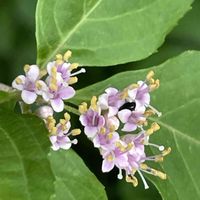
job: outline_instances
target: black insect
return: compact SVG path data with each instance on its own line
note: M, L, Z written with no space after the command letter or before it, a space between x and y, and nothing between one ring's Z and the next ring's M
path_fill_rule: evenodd
M134 111L136 106L136 103L134 102L127 102L123 104L119 109L119 111L124 110L122 109L127 109L131 111Z

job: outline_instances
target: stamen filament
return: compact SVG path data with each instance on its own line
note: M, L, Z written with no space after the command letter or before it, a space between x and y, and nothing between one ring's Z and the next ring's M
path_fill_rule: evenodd
M143 182L144 186L145 189L149 189L149 187L145 179L140 170L137 170L137 171L139 174Z

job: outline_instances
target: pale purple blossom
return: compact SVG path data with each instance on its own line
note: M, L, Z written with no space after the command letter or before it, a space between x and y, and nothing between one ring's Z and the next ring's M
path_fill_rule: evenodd
M107 89L106 89L104 94L100 95L98 100L98 104L101 108L103 110L108 110L108 117L109 117L113 116L117 114L119 108L123 105L124 102L125 101L120 98L120 92L115 88L111 88L111 87Z
M122 148L124 144L125 143L119 140L118 142L119 146L116 146L114 150L110 151L101 151L102 157L103 155L102 170L103 172L107 172L111 171L114 167L115 166L120 169L123 169L127 167L128 163L128 161L127 152Z
M93 138L97 133L100 129L100 128L104 126L105 122L105 120L103 116L99 114L100 113L92 109L89 109L89 110L80 116L80 118L79 118L82 125L85 126L84 131L86 135L90 138Z
M100 132L97 134L96 135L93 140L94 147L99 148L101 148L105 150L111 150L115 149L116 143L120 138L118 133L116 132L111 132L107 131L106 133L102 133Z
M140 107L136 110L132 111L128 109L124 109L118 112L118 116L122 123L124 123L124 125L122 129L122 131L129 132L136 130L139 125L140 122L143 122L147 119L144 117L144 113L145 109L144 107Z
M131 101L135 101L135 102L138 108L139 107L148 106L150 103L150 93L149 86L143 81L138 81L137 83L138 87L137 88L129 89L128 92L128 100Z
M30 65L32 66L28 66L28 68L25 73L26 75L27 76L21 75L19 75L12 83L12 87L23 92L21 92L21 97L23 101L27 104L31 104L35 102L37 98L36 87L36 82L39 78L39 73L40 73L39 69L37 65Z
M45 96L46 96L45 100L49 101L52 107L55 112L62 112L64 108L64 104L63 100L66 100L72 98L75 94L75 90L70 86L65 86L62 84L58 84L56 90L52 90L51 88L48 88L48 91Z

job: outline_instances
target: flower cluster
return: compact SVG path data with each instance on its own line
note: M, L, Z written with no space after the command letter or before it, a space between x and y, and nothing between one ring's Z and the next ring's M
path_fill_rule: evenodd
M161 116L160 112L150 105L150 92L158 88L159 86L159 80L153 78L155 72L150 71L147 76L145 81L138 81L137 84L133 84L121 91L115 88L109 88L105 90L105 93L101 94L98 98L94 96L91 100L90 106L88 107L87 103L83 102L79 107L79 112L81 113L80 120L81 123L84 127L84 131L86 135L93 143L94 147L98 148L103 159L102 166L102 172L110 172L116 166L119 170L118 178L123 179L123 170L125 173L126 181L131 183L135 186L137 186L138 182L137 178L135 177L135 173L138 172L144 184L146 190L148 186L142 173L145 172L161 178L162 179L166 179L166 174L160 171L154 169L148 166L144 161L153 161L158 162L163 160L163 157L170 153L171 149L169 148L165 149L164 146L157 145L149 142L150 135L160 129L159 125L155 122L149 125L148 124L148 117L155 114ZM150 156L146 155L146 147L147 145L157 148L161 152L156 155ZM120 137L119 131L123 131Z
M72 143L76 145L77 141L76 139L71 141L69 137L70 135L74 136L80 134L80 130L76 129L69 131L71 126L69 114L65 113L65 119L61 119L59 123L56 126L56 121L53 117L53 112L62 112L64 109L64 100L72 98L75 94L75 90L71 85L78 81L77 75L81 73L85 73L85 69L81 68L79 71L73 72L75 70L79 67L79 63L71 63L68 61L71 56L71 51L67 51L64 55L58 54L54 62L49 62L44 70L40 70L37 65L25 65L24 67L25 75L20 75L16 77L12 84L12 87L20 91L21 91L21 97L24 103L30 105L36 102L35 107L39 107L35 111L38 116L44 120L48 129L50 133L50 140L52 144L52 149L57 150L61 148L64 149L69 149Z
M70 86L78 81L76 75L86 72L84 68L83 68L73 73L72 71L80 66L76 63L67 62L71 55L71 51L67 51L63 56L60 54L56 55L56 60L48 63L45 70L39 70L38 65L25 65L24 67L25 75L20 75L13 81L12 86L14 88L21 91L21 97L25 104L32 104L37 101L40 105L41 103L46 104L50 104L55 112L61 112L64 108L64 104L63 100L71 99L75 94L75 90Z

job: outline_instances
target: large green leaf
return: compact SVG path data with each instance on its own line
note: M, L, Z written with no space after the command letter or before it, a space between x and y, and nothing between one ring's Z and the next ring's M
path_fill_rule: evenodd
M37 5L36 18L36 34L38 53L38 63L44 67L50 59L51 61L57 53L62 53L68 49L72 50L74 54L73 59L84 65L91 66L105 66L139 60L149 56L162 44L167 33L176 25L178 20L188 11L193 0L148 0L142 1L136 0L132 1L120 0L116 1L112 0L61 0L57 1L53 0L39 0Z
M50 159L53 171L56 178L55 187L56 191L53 199L60 200L105 200L107 199L106 194L103 187L98 181L93 174L90 173L83 162L80 158L74 151L70 150L71 151L67 151L51 152L49 158Z
M50 146L47 129L43 126L43 122L35 117L26 115L22 116L2 109L0 107L0 150L1 154L0 165L0 199L7 200L13 199L18 200L59 199L60 200L64 199L73 200L75 199L80 200L107 200L106 195L103 187L88 169L83 162L72 150L68 151L60 151L49 153Z
M200 136L198 128L200 117L199 113L200 107L200 94L199 90L200 86L200 70L199 66L200 60L200 52L192 51L188 51L175 58L171 59L157 67L142 70L125 72L114 76L106 80L88 87L79 91L78 92L73 103L78 104L83 101L89 101L89 98L93 95L97 95L103 92L104 89L110 86L114 86L122 89L126 86L138 80L144 79L145 76L150 69L153 69L161 82L161 87L152 94L152 104L164 113L161 118L150 119L153 121L157 121L161 126L161 130L151 138L153 142L172 147L172 152L160 166L168 175L168 179L165 181L160 181L158 178L150 177L160 191L164 199L168 200L177 200L200 199L200 175L199 173L200 165L198 152L200 152Z
M30 116L21 116L7 111L0 108L0 177L0 199L5 200L9 200L13 199L18 200L28 200L49 199L54 192L54 184L53 186L54 179L47 156L49 148L49 144L47 134L48 134L41 121L34 117Z

